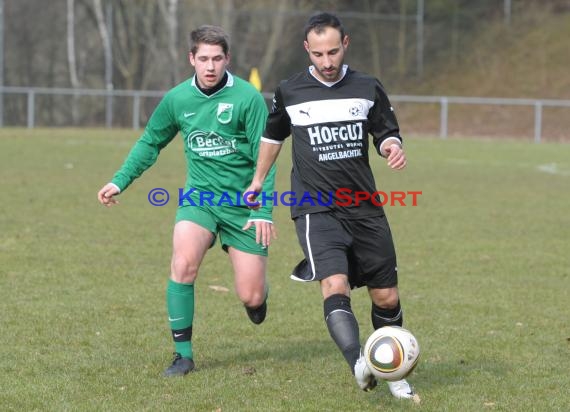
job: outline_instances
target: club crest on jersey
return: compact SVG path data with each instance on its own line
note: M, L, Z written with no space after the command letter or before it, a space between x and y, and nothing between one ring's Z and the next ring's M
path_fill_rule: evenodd
M217 119L220 123L224 124L228 124L232 119L233 109L233 104L227 103L220 103L218 104L217 115Z
M354 117L360 117L364 115L364 108L362 104L358 102L357 102L349 108L349 110L350 114Z

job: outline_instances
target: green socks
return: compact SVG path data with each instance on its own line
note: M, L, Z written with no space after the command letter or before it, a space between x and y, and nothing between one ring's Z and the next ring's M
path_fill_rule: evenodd
M193 357L191 338L192 338L192 327L194 312L194 284L188 284L178 283L169 278L166 294L167 308L169 320L176 351L184 358L192 359Z

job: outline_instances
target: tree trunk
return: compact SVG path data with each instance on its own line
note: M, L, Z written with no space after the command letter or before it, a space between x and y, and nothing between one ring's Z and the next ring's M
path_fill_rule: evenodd
M271 34L265 46L265 52L261 61L259 70L262 82L261 81L262 86L267 78L267 74L271 69L275 61L276 54L279 47L283 32L285 20L285 11L288 4L284 1L280 1L277 9L274 15L271 25L272 29Z
M111 28L107 26L104 16L101 0L93 0L94 11L96 19L96 21L104 52L105 60L105 82L106 89L110 91L113 89L112 76L112 49L110 32ZM106 102L106 126L109 127L112 125L112 108L113 100L111 95L108 95ZM111 3L108 7L112 7Z
M179 0L160 0L158 4L162 15L167 26L168 34L168 46L167 46L170 63L171 75L172 85L180 83L180 76L178 68L178 60L179 58L177 50L178 42L178 21L177 17L178 1ZM164 4L167 1L168 5Z
M75 23L74 4L74 0L67 0L67 50L69 73L71 86L75 89L79 88L80 84L77 73L77 69L75 45L75 38L74 29ZM74 125L78 124L79 117L78 102L79 95L73 95L73 102L71 106L72 121Z
M398 39L398 72L400 76L404 76L406 71L406 46L407 24L407 15L406 0L400 0L400 21Z
M381 58L380 53L381 47L379 39L379 28L381 25L377 24L371 19L367 19L366 24L368 32L368 37L370 45L370 54L372 62L372 73L377 77L381 77ZM372 13L376 10L370 5L370 0L366 0L365 5L365 10L370 13Z

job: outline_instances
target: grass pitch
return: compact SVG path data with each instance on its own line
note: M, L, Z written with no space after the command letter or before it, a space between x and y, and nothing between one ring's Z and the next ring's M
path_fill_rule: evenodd
M217 244L207 255L198 278L194 341L197 372L182 379L163 379L160 374L170 361L173 347L169 336L164 297L171 250L171 235L176 202L153 208L146 199L150 189L161 186L174 195L184 182L185 169L180 140L165 148L157 164L120 197L121 204L108 210L97 203L96 193L118 168L139 133L104 129L52 129L46 130L0 129L1 206L0 230L0 409L11 411L155 411L159 410L224 411L565 411L570 410L570 329L568 305L570 295L570 145L510 141L407 139L408 168L400 173L389 170L382 159L372 156L378 187L385 191L423 191L416 206L386 207L396 242L406 326L416 334L422 349L420 363L410 378L422 399L419 405L392 399L385 384L368 394L359 390L323 324L321 299L317 286L290 282L288 275L301 256L286 206L275 209L279 238L272 247L269 265L270 294L268 319L260 327L251 324L233 291L233 280L228 260ZM353 307L360 321L362 341L371 332L368 297L363 289L353 293ZM279 159L277 190L288 190L290 141Z

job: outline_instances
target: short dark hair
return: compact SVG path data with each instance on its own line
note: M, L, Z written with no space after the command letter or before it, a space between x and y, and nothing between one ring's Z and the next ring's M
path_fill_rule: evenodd
M322 33L326 27L330 27L339 30L341 37L341 41L345 36L345 31L343 26L339 18L335 15L331 13L325 12L321 12L310 17L304 29L305 39L306 41L309 32L314 31L318 34Z
M202 25L190 33L190 50L192 54L197 53L198 45L202 43L212 45L218 45L222 47L224 55L227 56L230 48L229 36L221 27L210 25Z

